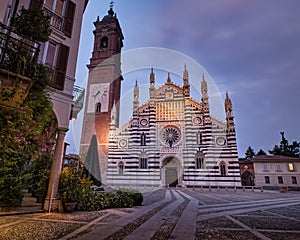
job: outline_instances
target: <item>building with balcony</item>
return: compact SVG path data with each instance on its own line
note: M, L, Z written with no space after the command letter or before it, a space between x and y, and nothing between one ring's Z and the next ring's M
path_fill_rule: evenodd
M10 26L10 21L18 12L23 6L27 9L36 8L42 9L46 15L50 15L51 34L48 42L35 44L33 45L39 49L38 51L34 48L30 51L37 62L44 64L48 70L50 81L48 90L53 106L53 114L56 121L57 130L55 147L52 163L50 182L45 207L48 208L47 201L51 196L55 199L57 191L58 183L63 159L65 136L69 128L69 120L74 119L83 106L84 91L81 88L74 86L77 60L82 22L83 15L88 2L88 0L1 0L0 5L1 36L4 36L1 41L0 50L2 65L5 61L4 52L6 43L14 41L19 41L20 37L4 29ZM5 36L10 35L7 42ZM23 79L27 80L30 76ZM2 80L2 84L6 82Z

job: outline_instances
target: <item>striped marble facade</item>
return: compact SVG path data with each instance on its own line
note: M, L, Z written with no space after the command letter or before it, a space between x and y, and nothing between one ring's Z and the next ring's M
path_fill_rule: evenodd
M149 92L150 100L139 106L139 88L136 82L134 89L133 114L130 120L117 129L117 124L114 120L114 111L112 111L112 120L110 126L110 133L106 179L108 185L120 187L174 186L178 185L193 186L240 186L240 177L235 129L232 111L232 103L226 92L225 106L226 120L222 121L215 118L210 115L207 84L204 75L202 76L201 87L202 100L198 102L190 98L190 86L186 66L183 73L183 87L174 84L168 75L166 83L157 89L154 85L155 81L153 69L151 70Z

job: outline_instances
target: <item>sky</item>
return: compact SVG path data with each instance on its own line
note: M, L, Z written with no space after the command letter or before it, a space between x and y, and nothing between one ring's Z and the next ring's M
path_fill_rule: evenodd
M223 101L227 90L232 101L236 128L239 157L243 157L249 145L257 152L261 149L267 152L280 142L281 138L280 132L284 131L289 142L300 141L300 108L300 0L156 0L115 0L114 7L124 35L124 46L122 50L125 54L150 47L163 49L170 52L174 51L179 55L183 56L185 62L188 57L201 66L201 70L199 74L190 75L197 90L197 82L201 81L201 71L207 74L218 89ZM98 15L101 20L109 8L109 1L90 0L84 15L77 66L76 85L85 86L87 75L87 65L91 56L93 41L94 22ZM149 80L149 69L139 71L125 72L122 88L122 96L131 96L130 91L137 79L142 86ZM80 137L80 121L76 120L71 123L67 141L70 145L68 152L78 152L77 143ZM167 76L164 71L157 70L156 78L161 79L161 83L165 82ZM182 84L178 75L174 71L170 73L172 80L178 78L178 84ZM122 67L126 65L125 60L130 61L125 56L122 60ZM192 98L201 100L196 91ZM182 73L184 62L178 72Z

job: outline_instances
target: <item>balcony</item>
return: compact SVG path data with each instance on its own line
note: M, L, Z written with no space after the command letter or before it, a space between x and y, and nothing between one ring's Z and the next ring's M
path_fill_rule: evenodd
M45 6L44 5L43 10L47 15L51 16L50 22L51 26L57 30L62 31L63 25L63 17L57 14L53 11L49 9Z
M0 24L0 105L11 107L19 107L24 100L28 94L33 82L32 78L34 77L39 50L39 44L35 43L24 37L20 36L16 34L9 28L1 23Z
M74 85L73 93L74 99L73 97L72 109L71 111L70 120L74 120L78 118L77 117L78 113L82 110L84 102L85 89L82 88L78 86Z
M16 34L8 27L0 23L0 66L1 68L17 74L20 74L29 78L33 78L35 71L35 66L37 62L39 51L40 44L32 42L30 39L20 36Z

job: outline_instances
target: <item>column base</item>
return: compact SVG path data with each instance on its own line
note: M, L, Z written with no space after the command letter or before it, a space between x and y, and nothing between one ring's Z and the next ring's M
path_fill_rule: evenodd
M56 198L52 198L51 202L50 199L51 198L46 198L44 204L44 209L42 210L49 212L61 212L59 213L63 212L62 200L61 202L61 200ZM51 208L50 205L50 201L51 203Z

